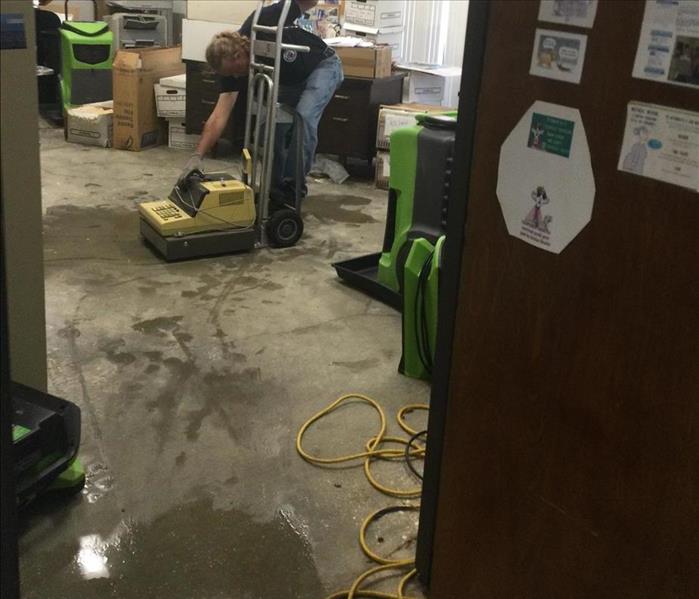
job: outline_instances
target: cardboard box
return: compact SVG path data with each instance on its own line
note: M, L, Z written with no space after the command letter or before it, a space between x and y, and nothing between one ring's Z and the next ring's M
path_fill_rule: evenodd
M349 36L362 38L365 41L373 43L375 45L387 45L391 47L392 53L392 60L400 60L402 57L402 50L403 28L402 26L386 28L372 28L350 23L345 23L344 28L344 34Z
M156 101L157 117L172 118L179 118L184 119L186 114L186 88L167 86L163 84L162 81L170 78L163 78L161 82L154 84L154 92Z
M344 17L346 22L365 26L378 28L399 26L403 26L406 9L406 0L346 0Z
M410 64L398 64L397 69L408 73L403 88L403 103L419 103L437 105L443 105L445 101L445 89L447 81L455 81L457 90L462 70L458 67L444 67L436 65ZM448 103L454 99L449 98Z
M119 149L139 151L146 147L157 145L163 141L165 134L164 122L158 120L154 91L154 84L159 82L160 78L183 73L185 68L181 60L181 47L165 48L124 49L117 51L112 68L113 83L114 115L113 146Z
M391 48L386 46L376 46L374 47L355 47L351 48L345 47L335 47L336 51L342 62L344 75L349 77L366 78L371 79L391 76L392 59Z
M375 186L379 189L389 190L390 184L390 152L378 151L376 155Z
M186 134L186 126L183 119L168 119L168 146L172 148L190 150L195 150L199 142L200 136L196 134Z
M112 142L113 124L113 101L102 102L84 105L68 109L66 121L66 140L70 142L103 147L110 147Z
M390 146L390 136L392 132L399 128L417 124L417 116L421 114L437 114L450 111L454 109L431 105L414 103L410 104L384 105L380 107L378 119L376 143L376 148L388 150Z

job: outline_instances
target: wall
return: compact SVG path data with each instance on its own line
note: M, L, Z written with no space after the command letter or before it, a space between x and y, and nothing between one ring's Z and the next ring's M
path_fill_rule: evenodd
M232 1L210 0L188 0L187 5L187 19L194 19L221 22L229 22L232 24L242 24L245 19L250 13L254 11L258 3L256 0L236 0Z
M76 16L75 20L84 21L94 21L94 5L92 0L70 0L68 9L70 14L75 14ZM65 2L62 0L55 0L43 8L62 14L63 14L65 9Z

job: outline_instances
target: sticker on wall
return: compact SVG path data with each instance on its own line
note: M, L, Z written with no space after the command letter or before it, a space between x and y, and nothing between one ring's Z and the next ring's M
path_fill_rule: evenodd
M633 68L633 77L677 85L699 88L699 2L695 0L676 0L670 1L646 0L645 10L639 42Z
M592 28L596 14L597 8L598 0L541 0L538 17L540 21L559 23L568 25L588 28Z
M588 223L592 214L595 192L595 186L587 140L580 113L577 109L537 100L518 122L501 147L498 172L497 195L509 234L535 246L553 253L560 253Z
M529 74L574 83L579 83L581 79L587 40L587 36L559 31L537 29L533 49Z
M618 169L627 172L699 191L699 113L639 102L628 103L624 137L619 160Z

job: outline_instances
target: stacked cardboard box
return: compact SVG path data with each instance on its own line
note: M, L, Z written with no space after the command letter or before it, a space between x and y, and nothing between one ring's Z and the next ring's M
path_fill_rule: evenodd
M452 109L431 105L409 103L407 104L385 105L380 107L377 130L376 144L377 150L375 184L378 189L389 189L390 167L390 136L397 129L417 124L417 117L422 114L438 114L451 111Z
M164 122L158 119L154 88L154 84L159 82L161 78L184 73L184 66L181 60L181 47L170 48L125 49L117 51L113 66L114 118L113 141L114 148L136 151L162 143L165 136Z
M442 105L456 103L458 95L455 90L459 89L462 68L416 63L397 64L397 69L404 71L407 75L403 89L403 102L418 102L423 104Z
M68 109L66 117L65 135L66 141L109 148L112 144L113 120L113 101L107 101L83 105Z
M185 122L186 114L186 74L161 78L159 82L154 85L154 91L158 116L167 119L168 127L168 146L172 148L191 150L195 149L199 139L199 135L187 134Z
M346 0L344 15L345 21L343 27L346 34L361 37L376 44L389 45L392 51L393 59L398 61L402 56L402 39L406 8L406 0Z
M365 78L369 79L387 77L391 75L392 56L390 47L386 46L376 46L372 47L336 47L335 49L342 62L345 77Z

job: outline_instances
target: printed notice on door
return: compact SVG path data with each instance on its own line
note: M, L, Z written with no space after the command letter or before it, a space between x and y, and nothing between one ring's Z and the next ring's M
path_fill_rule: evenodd
M699 0L646 0L644 17L637 51L633 69L633 77L676 85L699 88Z
M580 83L584 61L587 39L586 35L541 29L537 29L536 33L529 74L573 83Z
M688 188L699 192L699 113L639 102L630 102L628 105L624 138L618 166L618 170Z
M559 23L568 25L588 28L592 28L597 10L597 0L541 0L538 18L541 21Z

